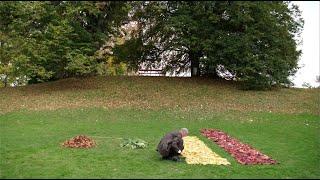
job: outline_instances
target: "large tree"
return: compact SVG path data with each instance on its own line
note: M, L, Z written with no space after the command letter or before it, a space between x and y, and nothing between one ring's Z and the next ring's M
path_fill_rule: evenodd
M108 39L109 35L116 32L117 27L121 25L123 17L127 16L129 8L128 3L121 1L108 1L104 2L86 1L52 1L48 2L30 1L26 2L18 1L16 2L1 2L0 5L0 71L0 79L6 84L10 81L16 81L20 76L30 83L45 81L87 74L94 74L98 65L102 60L97 57L96 53L100 48Z
M142 63L152 64L156 62L165 61L165 71L175 69L179 71L190 67L193 76L210 74L215 76L219 67L231 73L234 79L244 82L247 88L267 88L276 85L289 83L288 77L297 71L297 62L301 52L297 50L297 39L303 27L303 21L298 7L287 2L277 1L266 2L260 1L253 2L231 1L222 2L218 1L198 1L180 2L163 1L159 2L137 2L132 12L133 15L130 20L137 21L141 31L135 36L122 45L117 46L114 50L119 60L123 60L136 67Z

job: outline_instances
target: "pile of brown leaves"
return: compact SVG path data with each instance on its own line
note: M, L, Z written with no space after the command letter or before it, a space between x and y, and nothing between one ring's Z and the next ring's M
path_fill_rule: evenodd
M209 129L202 129L201 131L202 135L206 136L207 138L212 140L217 144L224 149L229 153L241 164L249 165L256 164L276 164L277 162L269 157L263 154L246 144L244 144L239 141L238 140L231 137L225 133L219 130Z
M79 135L69 140L67 140L62 144L64 147L77 148L90 148L95 146L96 145L95 141L94 141L90 138L84 135Z

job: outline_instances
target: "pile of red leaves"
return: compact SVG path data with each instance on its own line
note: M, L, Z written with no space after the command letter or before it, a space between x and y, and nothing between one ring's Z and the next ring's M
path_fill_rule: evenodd
M95 146L96 144L92 139L84 135L79 135L71 139L66 141L62 144L64 147L77 148L90 148Z
M218 130L210 129L202 129L200 133L213 141L229 153L241 164L249 165L256 164L276 164L277 162L269 157L263 154L246 144L244 144L239 141L238 140L231 137L222 131Z

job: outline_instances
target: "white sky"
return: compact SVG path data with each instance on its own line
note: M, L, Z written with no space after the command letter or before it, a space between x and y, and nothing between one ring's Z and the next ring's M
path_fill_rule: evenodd
M298 5L300 10L302 11L302 17L305 22L302 34L303 42L302 46L298 48L302 50L302 55L298 63L300 68L293 79L293 83L295 84L295 87L303 87L301 86L305 81L314 87L318 87L320 85L316 81L316 75L320 75L319 50L319 40L320 42L319 36L320 30L319 32L320 11L319 13L320 7L320 1L292 1L293 3Z

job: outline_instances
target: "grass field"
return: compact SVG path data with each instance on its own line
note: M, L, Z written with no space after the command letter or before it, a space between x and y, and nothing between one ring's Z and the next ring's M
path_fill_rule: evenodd
M236 84L204 79L187 78L183 79L172 78L128 77L96 77L83 79L67 79L59 81L15 88L8 88L0 89L0 138L0 178L7 178L320 178L320 138L319 89L280 89L272 91L239 91ZM207 144L212 150L228 160L231 166L199 165L190 165L161 160L155 149L162 136L166 132L186 126L190 130L190 135L197 136ZM200 135L200 128L216 128L224 131L243 142L248 143L265 154L279 161L279 165L262 165L246 166L238 164L230 155L209 140ZM84 134L96 140L97 147L90 149L69 149L61 147L61 142L80 134ZM123 138L134 138L140 138L149 142L148 148L133 150L119 147Z

